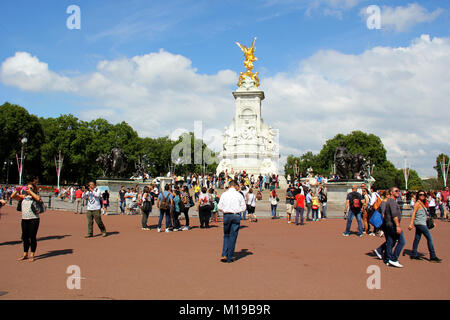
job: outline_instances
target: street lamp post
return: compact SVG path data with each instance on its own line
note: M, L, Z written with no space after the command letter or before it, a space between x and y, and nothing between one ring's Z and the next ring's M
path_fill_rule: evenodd
M441 164L442 176L443 174L444 187L447 187L447 180L450 166L450 162L446 164L445 161L445 156L444 156L440 163Z
M410 168L407 167L406 157L404 160L404 171L403 169L404 173L405 185L406 190L408 190L408 182L409 178Z
M20 165L19 163L19 159L16 153L16 158L18 166L19 172L19 185L22 185L22 180L23 166L23 162L25 158L24 151L24 147L28 140L27 141L27 137L26 132L21 140L22 145L21 148Z
M57 174L57 189L59 192L60 188L60 178L63 161L63 157L61 155L61 151L59 151L58 159L57 160L55 156L55 163Z
M6 182L7 186L9 182L9 170L10 166L14 165L13 164L13 161L8 159L3 163L6 165L7 176L6 178Z

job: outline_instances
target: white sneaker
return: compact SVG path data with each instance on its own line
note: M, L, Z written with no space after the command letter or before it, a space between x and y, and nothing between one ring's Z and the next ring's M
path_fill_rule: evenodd
M165 231L166 233L171 232L173 232L169 229L166 229Z
M159 228L158 227L157 232L161 232L161 228Z
M382 259L382 257L380 253L375 249L374 251L373 249L374 252L381 261Z
M389 264L398 268L403 268L403 264L402 266L398 261L393 261L389 260L388 262Z
M189 227L185 226L185 228L184 226L182 230L184 231L188 231L189 229Z
M342 235L346 237L350 236L348 235L350 234L346 234L345 231Z
M375 233L372 232L368 235L372 236L375 236Z
M381 231L380 232L379 236L382 237L383 237L384 233L385 232Z
M173 231L180 231L180 229L178 228L174 228Z

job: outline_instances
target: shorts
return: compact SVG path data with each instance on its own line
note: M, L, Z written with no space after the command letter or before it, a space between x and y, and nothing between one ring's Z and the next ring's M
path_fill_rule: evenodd
M295 212L295 208L293 204L286 204L286 213L289 214L294 214Z
M251 206L252 205L247 205L247 208L248 214L254 214L255 212L255 207Z

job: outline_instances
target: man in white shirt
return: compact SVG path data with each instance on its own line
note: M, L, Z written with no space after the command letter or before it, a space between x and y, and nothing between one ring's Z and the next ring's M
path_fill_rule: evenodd
M233 255L234 257L235 246L240 226L240 222L241 218L240 214L246 210L246 206L244 198L239 191L239 185L234 181L230 181L228 191L224 192L220 198L218 206L219 211L223 212L223 216L224 236L222 256L221 261L225 263L230 263L234 261Z
M99 228L101 232L103 237L107 237L106 229L102 221L100 212L101 208L100 197L101 199L101 191L96 187L95 183L91 181L89 184L89 188L86 195L87 201L87 214L86 214L88 221L88 234L84 237L89 238L93 237L93 221L94 219Z

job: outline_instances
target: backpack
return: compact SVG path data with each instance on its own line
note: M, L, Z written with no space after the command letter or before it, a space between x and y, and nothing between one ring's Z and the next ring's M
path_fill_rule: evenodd
M168 198L169 200L170 193L168 193L167 197L164 197L164 193L160 194L162 195L162 200L159 206L160 209L165 210L169 209L169 203Z
M355 194L353 194L350 200L350 207L352 210L353 211L360 211L362 207L362 204L360 198Z

